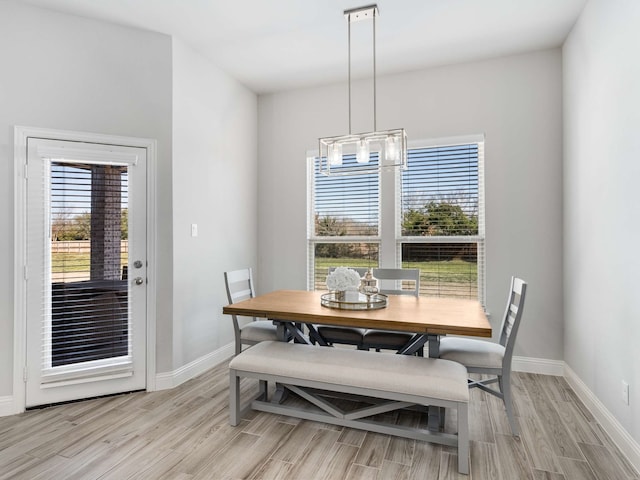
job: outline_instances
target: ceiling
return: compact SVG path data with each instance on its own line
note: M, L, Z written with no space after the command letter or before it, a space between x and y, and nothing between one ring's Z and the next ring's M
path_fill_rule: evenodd
M20 0L27 3L45 8L168 34L177 37L258 94L346 80L348 68L348 46L347 23L343 15L344 10L367 5L374 0L77 0ZM413 70L433 66L464 62L560 46L588 0L377 0L380 15L376 22L376 59L378 75ZM352 64L354 77L371 75L372 55L372 22L366 21L352 24Z

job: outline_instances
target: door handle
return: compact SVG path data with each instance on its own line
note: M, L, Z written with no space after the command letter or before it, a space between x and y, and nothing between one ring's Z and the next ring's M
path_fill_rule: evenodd
M141 277L136 277L134 281L136 285L142 285L144 283L144 279Z

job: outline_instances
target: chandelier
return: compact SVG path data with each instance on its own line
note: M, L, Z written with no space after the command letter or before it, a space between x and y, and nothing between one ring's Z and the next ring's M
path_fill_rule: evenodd
M319 168L321 173L327 175L347 175L375 173L382 169L398 167L407 169L407 140L404 128L377 131L376 92L376 18L379 14L377 4L343 11L348 24L348 44L349 52L348 87L349 133L345 135L319 138ZM364 133L353 134L351 127L351 24L362 20L372 20L373 56L373 131Z

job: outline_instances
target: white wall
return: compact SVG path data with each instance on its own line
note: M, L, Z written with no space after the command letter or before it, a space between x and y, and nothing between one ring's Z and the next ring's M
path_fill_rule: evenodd
M565 361L636 441L640 442L640 306L638 300L638 274L640 267L638 252L640 198L638 194L640 173L640 44L640 2L633 0L590 0L563 48L564 76L564 222ZM621 380L630 383L630 405L625 405L621 399Z
M227 304L223 272L248 266L256 268L257 248L257 96L178 40L173 40L173 246L173 368L179 368L233 341L233 331L230 317L222 315L222 307ZM191 224L198 224L198 237L191 237Z
M487 303L496 331L504 309L510 276L516 273L530 283L523 323L516 351L517 355L555 360L563 359L562 292L562 106L561 51L554 49L521 55L378 78L378 129L405 127L410 140L482 133L486 134ZM265 291L278 288L306 288L306 150L317 148L317 137L347 133L347 87L342 84L259 96L258 150L259 154L258 217L260 237L258 248L259 268L258 284ZM370 98L366 92L354 100L354 131L371 130L365 109L370 107ZM353 85L356 93L369 86L369 82Z
M0 196L0 225L8 233L0 238L0 397L12 395L13 380L13 194L13 125L23 125L158 139L157 194L157 361L156 372L170 374L234 341L232 323L220 310L227 303L224 291L223 271L248 266L257 267L257 98L254 94L178 40L163 35L67 15L6 1L0 3L0 160ZM190 224L198 224L198 237L191 237Z
M12 395L14 298L13 244L14 210L13 126L18 125L151 138L158 139L158 250L160 262L157 269L159 282L158 303L158 334L160 338L169 323L171 308L170 273L171 245L171 216L166 213L171 211L171 41L167 36L56 13L3 0L0 5L0 226L4 234L0 236L0 396ZM164 349L159 346L158 366L168 365L162 354Z

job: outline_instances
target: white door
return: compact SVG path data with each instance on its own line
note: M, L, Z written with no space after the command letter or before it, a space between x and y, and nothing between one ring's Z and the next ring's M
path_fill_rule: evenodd
M45 139L29 138L27 145L26 295L26 407L142 389L146 387L146 223L146 149L140 148Z

